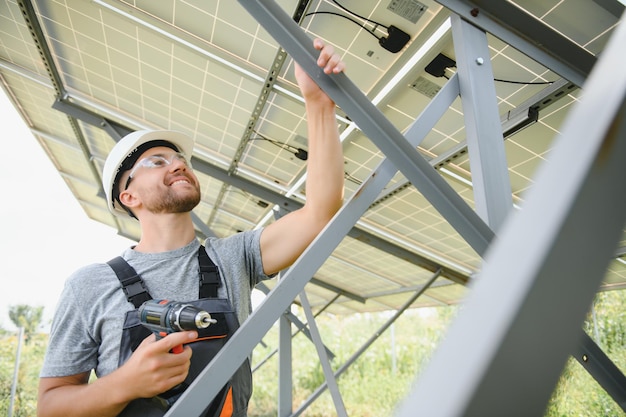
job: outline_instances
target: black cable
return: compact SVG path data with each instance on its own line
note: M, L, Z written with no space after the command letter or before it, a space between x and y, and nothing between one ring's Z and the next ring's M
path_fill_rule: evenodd
M269 205L268 203L262 200L258 200L254 195L232 185L228 189L232 192L236 192L241 194L247 198L251 200L256 201L256 204L261 207L264 208L268 207Z
M381 37L378 37L374 32L363 25L357 21L347 16L334 12L323 11L319 11L317 12L311 12L306 14L305 17L316 14L325 14L337 16L343 18L352 22L359 26L362 29L373 36L380 41Z
M297 158L301 160L306 161L308 157L308 153L305 149L295 147L291 145L270 139L262 135L255 131L254 133L258 135L258 138L250 138L250 140L258 140L256 139L264 140L284 150L286 150L294 154Z
M372 30L369 29L359 22L347 16L334 12L321 11L306 13L305 17L316 14L327 14L336 16L344 18L354 23L371 34L379 40L382 39L376 36L374 32L378 27L382 27L388 31L389 27L377 21L367 18L356 13L350 10L335 0L332 0L333 3L346 12L367 22L376 25Z
M273 144L281 148L288 150L297 150L298 148L292 146L285 143L284 143L274 140L268 138L255 131L254 132L257 136L258 134L258 138L252 138L249 140L258 140L256 139L264 140Z
M409 34L393 25L388 26L374 20L365 17L353 12L339 3L337 0L331 0L336 6L350 14L374 26L371 30L361 23L352 18L335 12L321 11L307 13L304 17L310 16L316 14L326 14L341 17L357 25L362 29L366 31L377 39L379 44L388 51L393 53L397 53L403 49L405 45L409 42L411 38ZM382 32L387 32L386 37L384 35L379 37L375 33L376 29Z
M354 177L350 174L348 172L344 171L344 175L345 179L358 185L361 185L362 183L363 182Z
M553 81L539 82L531 82L515 81L511 80L495 79L494 77L494 81L498 82L514 84L529 85L549 85L554 83Z
M293 147L290 145L276 141L267 138L261 137L257 138L252 138L252 140L261 139L259 140L264 140L282 149L290 151L297 151L297 148Z
M386 29L390 29L387 26L379 22L369 19L358 14L353 12L342 5L337 1L333 0L331 1L343 10L359 18L371 23L375 24L376 26L380 26Z
M525 85L550 85L554 83L554 81L536 82L528 82L511 80L507 80L494 78L494 81L497 82L508 83L512 84ZM449 80L450 78L446 75L444 73L443 77Z

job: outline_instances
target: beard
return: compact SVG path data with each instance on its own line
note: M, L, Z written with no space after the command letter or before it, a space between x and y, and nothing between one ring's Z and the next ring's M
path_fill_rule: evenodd
M144 203L147 209L153 213L183 213L192 211L200 202L201 198L199 187L195 184L194 188L194 192L186 192L182 195L180 195L174 190L169 189L161 195L148 200Z

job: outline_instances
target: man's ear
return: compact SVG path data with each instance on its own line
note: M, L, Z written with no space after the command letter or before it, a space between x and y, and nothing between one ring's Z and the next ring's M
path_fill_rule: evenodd
M131 210L139 205L140 203L139 199L130 191L129 190L125 190L120 193L119 197L119 201L126 207Z

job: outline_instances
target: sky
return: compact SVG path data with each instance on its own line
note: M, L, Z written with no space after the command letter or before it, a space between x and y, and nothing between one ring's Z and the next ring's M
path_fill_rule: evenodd
M0 327L9 330L16 330L8 316L9 306L20 304L44 307L43 331L48 327L66 278L79 267L96 262L105 262L118 255L133 242L117 234L117 230L88 218L41 146L6 96L4 90L0 89L0 118L3 128L2 139L5 145L4 159L1 164L4 173L3 190L0 207L0 276L3 289L0 293Z

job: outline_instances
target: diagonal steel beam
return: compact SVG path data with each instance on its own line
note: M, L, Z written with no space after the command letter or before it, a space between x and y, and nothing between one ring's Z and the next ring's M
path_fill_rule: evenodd
M485 223L465 202L444 179L440 176L382 113L343 73L327 76L316 64L317 52L313 47L311 41L299 26L272 0L240 0L241 5L264 27L320 86L350 117L358 126L417 188L480 256L484 253L493 235L492 231Z
M312 312L311 306L305 291L300 292L300 298L314 342L318 355L319 361L322 367L325 376L326 384L331 394L331 397L335 406L335 412L338 417L348 417L342 397L339 391L339 388L328 357L326 354L320 332Z
M25 22L31 33L32 38L38 50L43 63L55 89L57 96L62 97L66 94L66 89L60 73L57 68L36 13L31 0L17 0Z
M408 300L378 329L374 333L345 363L340 366L334 374L336 379L345 372L396 320L424 293L440 276L440 271L436 271L429 280L410 296ZM302 414L328 387L327 383L323 383L309 396L305 402L301 404L299 408L294 412L292 417L296 417Z
M583 330L581 333L581 339L577 345L573 356L594 378L617 403L626 413L626 377L621 371L592 339Z
M200 415L210 400L215 397L219 389L243 362L273 324L288 307L323 263L398 171L391 160L385 158L348 202L344 205L331 221L284 275L281 280L252 315L244 322L238 330L168 412L166 417L191 417ZM454 76L429 104L419 117L422 122L413 124L407 133L410 145L416 147L445 112L458 95L458 80Z
M55 62L34 8L31 0L19 0L18 3L25 22L31 33L32 39L37 47L42 62L46 69L58 97L64 97L68 94L60 73ZM90 158L90 151L76 118L68 115L68 121L75 134L78 143L93 176L102 193L100 172L96 167L94 162Z
M269 353L266 357L259 361L255 367L252 370L253 373L266 363L267 361L277 353L278 353L278 349L274 349L273 351ZM314 318L318 316L334 303L341 295L337 293L333 298L326 303L323 307L314 314ZM304 323L302 328L299 327L296 331L291 334L291 338L295 337L298 333L302 332L306 329L306 325Z
M517 415L523 409L525 415L541 415L557 382L568 355L580 339L580 328L622 234L626 218L626 78L612 76L623 61L623 46L626 42L626 25L623 21L617 28L584 87L584 97L570 112L548 162L541 167L523 209L508 219L486 257L483 270L459 315L398 415L402 417L413 416L417 408L426 415L453 416Z

